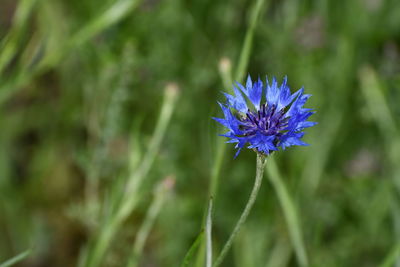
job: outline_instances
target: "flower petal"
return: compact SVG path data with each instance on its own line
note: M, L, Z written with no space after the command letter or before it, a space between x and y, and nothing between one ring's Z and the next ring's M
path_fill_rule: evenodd
M273 135L268 136L261 133L257 133L257 134L250 138L249 140L250 146L249 144L248 148L254 148L261 152L262 152L267 155L270 154L270 151L274 151L278 150L274 144L273 143L275 139L275 136Z
M236 87L233 87L233 88L235 95L236 96L233 96L227 93L224 93L230 106L231 106L238 111L244 113L246 113L248 109L246 102L244 98L240 92Z
M256 110L259 110L260 108L260 104L262 96L263 84L259 77L257 81L257 82L254 83L251 88L247 88L248 90L248 97L254 106Z
M311 96L310 94L303 94L302 90L299 95L295 101L293 103L286 114L288 116L293 116L297 113L302 112L307 110L302 108L305 103Z
M301 146L307 146L308 144L300 140L304 135L304 133L302 132L297 133L293 132L288 132L288 133L282 136L281 139L281 143L279 144L284 151L287 147L288 147L296 145Z
M261 80L259 78L254 84L252 81L250 76L249 74L247 79L246 86L246 87L237 82L236 84L245 95L250 101L253 105L257 112L260 108L260 104L262 96L263 84Z
M279 97L279 91L275 77L273 77L271 85L269 83L267 78L266 83L266 97L267 103L269 106L276 105L278 105L277 104Z
M232 131L236 134L242 134L242 133L239 128L239 127L242 123L232 114L230 109L229 106L225 106L225 105L219 102L218 102L224 114L225 119L219 118L212 118L224 126Z

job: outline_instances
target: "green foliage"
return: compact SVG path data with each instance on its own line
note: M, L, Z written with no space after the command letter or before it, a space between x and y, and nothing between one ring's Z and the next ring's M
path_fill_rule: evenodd
M287 74L292 91L304 86L313 96L307 105L318 110L313 119L320 124L308 130L305 140L312 146L291 148L274 156L276 168L294 204L300 222L303 241L310 266L384 266L399 265L400 216L400 138L399 134L400 68L400 3L395 0L282 1L272 0L203 1L73 0L5 0L0 3L0 207L0 263L31 247L31 253L19 264L23 266L86 266L99 235L124 205L128 206L113 230L101 255L101 266L124 266L132 256L141 262L137 266L180 266L204 266L206 237L202 234L209 195L213 194L212 231L212 255L218 255L246 204L255 176L255 152L245 150L235 160L233 146L222 144L221 131L210 118L219 112L216 102L234 79L242 80L244 74L276 76L280 80ZM290 242L296 234L288 223L271 180L264 180L253 209L221 266L298 266L296 254L301 254L300 241ZM176 177L175 188L159 201L154 188L170 174ZM175 82L179 88L179 99L165 112L165 89ZM172 112L172 120L159 118L166 112ZM138 176L141 183L126 186Z

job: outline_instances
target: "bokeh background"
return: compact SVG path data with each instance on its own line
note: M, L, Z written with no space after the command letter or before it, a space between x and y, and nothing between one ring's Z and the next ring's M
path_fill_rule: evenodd
M249 0L224 1L140 0L0 0L0 263L29 249L29 255L17 266L124 266L134 256L134 265L148 267L179 266L203 227L209 195L215 196L212 218L214 256L218 254L244 207L254 182L256 154L251 150L243 151L235 160L233 145L223 145L223 138L216 135L222 131L210 117L222 115L215 101L223 101L222 91L229 91L233 81L243 82L247 74L260 78L276 76L280 82L286 74L292 91L303 87L314 96L305 105L318 111L312 118L318 125L308 129L305 137L308 147L294 147L273 156L282 179L297 211L304 245L311 266L400 266L400 137L399 133L400 97L400 2L396 0L345 0L341 1ZM274 186L269 182L267 173L254 208L222 266L299 266L286 218ZM88 261L119 207L125 203L132 203L109 237L97 263ZM187 266L204 266L204 240L200 234L198 247L194 246Z

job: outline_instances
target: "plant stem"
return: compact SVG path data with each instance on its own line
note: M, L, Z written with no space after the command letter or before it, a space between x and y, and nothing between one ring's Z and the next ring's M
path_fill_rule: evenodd
M206 267L212 267L212 207L213 209L212 202L213 200L211 196L209 202L208 213L206 223Z
M219 266L222 262L233 243L234 239L240 230L241 227L245 222L254 204L260 188L263 176L264 168L266 160L264 155L258 154L257 155L256 176L254 185L247 203L244 210L228 240L225 244L221 252L213 266L214 267Z
M283 210L284 215L288 226L290 238L294 248L299 265L303 267L308 266L308 261L305 248L302 237L302 233L299 220L296 211L295 207L291 198L282 180L275 162L273 159L271 159L267 170L269 179L277 195Z

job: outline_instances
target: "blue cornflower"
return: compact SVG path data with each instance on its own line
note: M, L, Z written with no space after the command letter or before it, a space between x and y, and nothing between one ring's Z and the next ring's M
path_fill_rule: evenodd
M303 129L317 124L306 120L315 112L302 107L311 95L303 94L305 88L302 88L292 95L287 84L287 77L285 77L279 88L275 78L272 79L272 85L266 80L265 90L263 83L260 79L253 83L249 75L245 86L237 82L233 88L235 96L225 93L227 101L226 104L219 103L222 109L225 118L212 118L230 130L221 136L228 137L228 143L236 143L237 152L235 158L244 146L248 143L248 148L254 149L258 152L267 155L279 148L285 149L290 146L297 145L303 146L308 145L301 140L304 134Z

